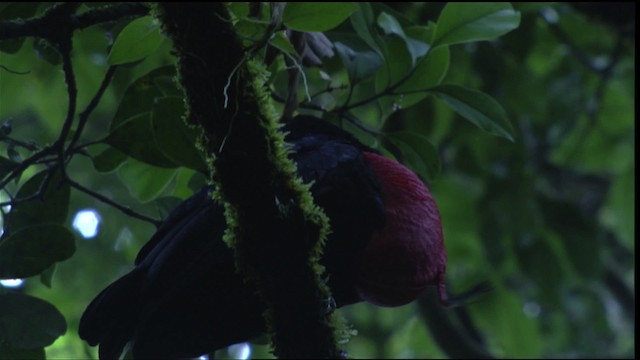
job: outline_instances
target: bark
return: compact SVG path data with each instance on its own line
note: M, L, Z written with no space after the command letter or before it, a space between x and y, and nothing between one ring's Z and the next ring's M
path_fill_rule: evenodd
M332 322L332 312L329 289L322 281L321 267L317 264L328 229L327 217L313 202L307 188L296 177L294 164L287 158L282 134L278 130L269 95L262 85L264 70L246 52L235 33L226 6L221 3L159 3L155 13L163 24L165 32L173 41L178 61L179 81L184 90L187 107L187 121L203 128L203 145L211 161L212 178L218 189L218 200L225 202L228 227L226 238L235 251L238 270L254 284L268 309L265 317L276 357L319 358L340 357Z

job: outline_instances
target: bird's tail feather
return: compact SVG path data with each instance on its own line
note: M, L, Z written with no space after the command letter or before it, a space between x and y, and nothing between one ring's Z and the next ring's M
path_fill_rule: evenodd
M100 343L100 359L118 359L134 328L139 300L138 294L143 278L144 273L134 270L106 288L89 304L80 321L78 333L81 338L87 341L90 345L94 346Z

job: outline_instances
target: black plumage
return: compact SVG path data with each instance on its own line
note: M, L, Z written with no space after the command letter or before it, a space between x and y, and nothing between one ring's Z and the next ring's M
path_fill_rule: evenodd
M175 358L194 357L259 335L266 329L262 316L264 307L253 289L236 273L233 252L221 239L226 225L222 207L210 199L209 188L203 188L176 208L164 221L136 258L134 269L101 292L87 308L81 320L79 330L80 337L92 345L100 345L100 358L116 360L130 341L135 358ZM311 190L315 201L329 217L332 231L328 238L322 262L327 268L328 282L337 305L342 306L360 301L354 287L353 270L358 255L373 233L384 226L385 214L379 185L364 158L363 151L370 151L351 135L336 127L319 119L306 116L298 116L285 125L286 139L291 147L290 157L296 162L298 175L307 183L312 182Z

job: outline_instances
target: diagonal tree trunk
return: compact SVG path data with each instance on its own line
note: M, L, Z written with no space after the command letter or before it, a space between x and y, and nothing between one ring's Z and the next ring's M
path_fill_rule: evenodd
M330 306L330 290L321 280L322 270L318 263L329 228L326 216L320 208L314 205L308 190L295 176L295 165L287 158L282 134L277 130L277 122L268 92L263 85L265 70L243 48L236 34L225 5L221 3L159 3L155 14L163 24L165 33L172 39L178 60L179 81L184 90L187 107L187 121L203 129L203 145L209 157L212 178L218 189L217 198L226 204L226 215L229 226L224 240L235 249L237 269L254 284L268 309L264 315L276 356L288 358L333 358L341 356L331 319L333 310Z

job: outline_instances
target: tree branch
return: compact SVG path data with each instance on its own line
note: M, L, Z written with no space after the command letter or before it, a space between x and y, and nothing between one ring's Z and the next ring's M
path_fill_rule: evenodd
M104 93L111 82L115 73L117 66L111 66L107 71L101 84L98 90L90 102L85 109L80 113L79 118L78 126L66 150L66 156L68 157L74 150L75 145L78 141L82 133L90 115L95 109L99 103Z
M68 93L68 107L66 116L58 138L54 144L53 147L58 154L58 158L60 169L64 177L66 174L65 151L64 145L71 129L76 110L77 98L77 88L71 60L71 47L72 39L70 33L69 37L60 42L59 46L63 61L62 66Z
M332 310L326 306L330 293L317 270L324 237L328 229L328 221L323 212L313 205L311 196L295 175L295 165L286 157L283 136L277 129L270 96L261 81L266 76L241 45L223 3L204 3L177 4L159 3L158 16L163 23L165 31L173 41L177 57L179 78L185 93L189 122L203 127L208 155L214 161L215 169L212 176L217 185L218 197L228 203L226 215L230 227L225 236L235 249L237 265L244 276L256 286L267 307L265 318L275 353L278 357L313 358L334 358L342 355L337 346L331 319Z
M61 130L54 144L38 151L17 165L12 171L8 173L0 184L0 189L5 189L9 182L15 179L31 166L38 164L49 156L56 155L46 162L56 161L64 180L68 182L72 187L116 208L130 216L159 226L159 221L138 213L115 202L110 199L83 186L70 179L66 173L66 160L75 152L74 148L82 133L90 115L97 106L115 73L116 67L110 67L107 72L99 89L83 112L79 116L79 123L68 147L64 148L72 128L77 106L77 87L71 57L73 31L100 23L117 20L123 17L144 15L150 12L148 8L138 3L128 4L120 4L91 10L79 15L74 14L80 4L71 3L53 5L42 17L27 20L7 21L0 21L0 41L19 37L30 36L44 38L53 44L63 57L62 67L68 95L67 113ZM20 199L13 199L0 205L14 205L39 198L51 178L48 174L39 191L29 197ZM37 149L16 141L20 145L31 150Z
M27 20L20 20L0 21L0 40L5 40L23 37L31 37L49 38L59 31L52 31L52 29L58 30L57 26L61 24L72 31L107 22L118 20L125 17L134 16L142 16L148 14L149 9L140 3L123 3L97 9L93 9L81 14L77 15L73 13L80 4L76 3L69 3L55 5L40 17Z
M0 184L0 190L4 190L7 184L19 176L29 167L44 157L55 153L55 149L52 147L47 147L42 150L34 154L16 166L4 179Z
M105 196L87 188L74 181L68 177L66 177L65 180L70 186L94 198L119 210L125 214L134 218L148 222L158 227L162 221L154 219L145 215L139 213L129 208L119 204Z
M21 203L24 203L39 199L43 199L42 198L50 182L54 172L55 172L55 168L50 168L45 177L40 185L39 189L35 193L25 197L17 199L13 198L9 201L0 203L0 207L9 206L14 206Z

